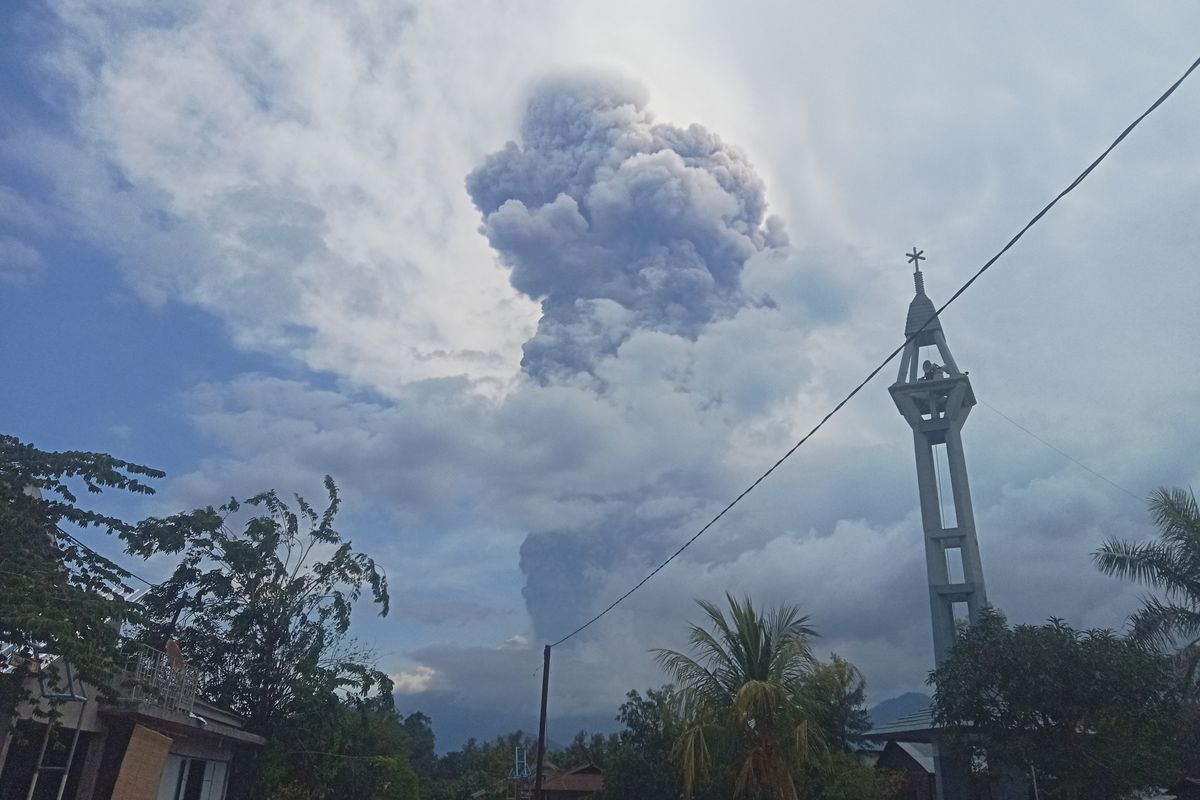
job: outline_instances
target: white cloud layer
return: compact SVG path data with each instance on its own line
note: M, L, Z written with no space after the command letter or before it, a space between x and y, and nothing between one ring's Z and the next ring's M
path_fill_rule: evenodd
M66 33L47 61L75 124L74 139L29 132L6 139L55 181L58 222L115 253L143 298L193 303L224 319L240 346L284 355L333 378L322 383L257 374L193 390L186 406L214 452L173 483L171 501L204 502L265 485L304 491L332 472L359 509L360 541L410 593L410 614L368 628L405 690L457 692L463 706L524 708L535 700L538 652L522 643L556 638L626 589L784 451L899 340L911 285L898 253L915 242L931 255L926 278L935 301L951 291L1192 59L1189 26L1165 11L1099 20L1086 7L1045 9L1035 31L1020 9L860 4L763 5L754 13L710 3L428 3L197 3L168 14L132 0L117 8L57 2ZM1200 162L1189 154L1198 116L1195 85L1187 86L943 319L977 394L1135 492L1196 480L1200 424L1187 412L1200 397L1195 355ZM626 690L661 681L646 649L681 645L693 598L730 591L805 605L825 646L864 666L877 696L920 686L931 654L908 431L878 381L719 526L611 616L556 656L555 710L562 713L613 711ZM662 130L681 132L693 121L745 153L738 192L720 188L668 150L616 162L680 177L696 209L745 227L726 303L693 326L645 324L647 288L577 292L587 318L548 346L593 335L585 380L530 381L519 374L522 345L549 330L536 305L560 290L549 282L571 249L552 215L587 207L566 182L546 196L521 198L503 174L472 202L464 182L474 169L510 166L523 115L539 81L577 67L615 68L642 81ZM1093 571L1086 556L1105 537L1147 534L1139 506L979 407L965 431L989 596L1022 621L1061 615L1079 625L1118 625L1135 604L1134 592ZM535 264L512 244L514 224L538 226L555 260ZM794 246L771 235L761 206L740 217L730 198L746 196L784 216ZM579 251L622 241L636 204L602 240L578 239ZM609 252L576 265L580 272L617 262ZM671 242L704 238L715 228L684 228ZM25 209L0 190L0 214Z

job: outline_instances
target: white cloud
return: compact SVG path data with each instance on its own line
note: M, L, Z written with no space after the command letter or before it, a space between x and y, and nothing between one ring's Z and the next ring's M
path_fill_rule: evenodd
M710 3L434 4L198 3L168 18L135 1L110 14L84 3L58 3L70 33L52 58L72 91L79 141L17 135L5 145L58 179L59 220L115 252L144 298L189 301L224 319L241 345L287 356L332 375L321 390L304 380L257 374L192 391L188 408L214 453L172 484L170 501L204 502L265 484L319 496L319 475L333 472L361 512L361 544L431 603L392 629L369 628L417 668L396 671L414 690L455 689L476 704L518 705L537 690L535 648L491 646L552 637L622 592L800 437L899 337L911 284L898 253L915 243L927 250L930 294L942 300L1192 59L1189 24L1142 9L1089 20L1088 36L1074 35L1086 6L1046 9L1035 31L1019 9L838 4L746 7ZM621 331L619 352L595 365L603 390L589 384L536 387L513 376L537 320L535 304L512 289L481 233L463 181L485 156L516 136L530 80L580 65L614 67L644 82L657 118L681 127L695 121L744 149L797 244L751 258L741 280L746 297L774 299L711 322L692 340L653 330ZM1196 479L1197 423L1185 413L1200 397L1195 365L1197 162L1186 154L1196 125L1195 88L1189 85L944 317L959 363L971 371L977 394L1134 491ZM829 647L861 663L878 693L918 687L930 658L908 434L883 389L889 370L704 540L560 656L556 709L613 709L626 689L660 682L646 648L680 645L693 598L730 590L805 604ZM1077 624L1117 625L1136 602L1128 589L1092 571L1086 555L1104 537L1146 535L1142 511L981 407L966 428L967 445L990 595L1024 621L1059 613ZM606 334L624 319L609 306L592 315ZM497 617L460 624L473 604L499 609Z
M44 263L40 254L36 249L13 237L0 234L0 282L18 286L26 285L44 272Z
M395 691L400 694L418 694L429 689L437 676L437 671L425 665L417 665L413 669L396 673L390 676L393 682Z

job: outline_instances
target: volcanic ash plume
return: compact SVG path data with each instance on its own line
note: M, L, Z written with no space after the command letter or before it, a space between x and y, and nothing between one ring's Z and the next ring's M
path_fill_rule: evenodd
M598 359L611 354L638 328L694 338L709 321L730 316L745 303L738 284L744 262L757 251L787 243L780 221L767 218L763 184L743 155L697 124L684 129L651 121L641 90L618 82L592 79L547 83L535 92L526 112L519 143L510 142L467 176L467 190L484 217L483 231L511 271L512 286L543 304L537 332L524 346L523 370L542 383L565 381L592 371Z

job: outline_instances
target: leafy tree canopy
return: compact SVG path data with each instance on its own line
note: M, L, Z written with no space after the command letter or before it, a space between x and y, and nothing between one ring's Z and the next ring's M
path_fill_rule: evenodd
M828 662L818 663L805 681L810 706L823 732L825 741L829 745L844 752L850 752L863 741L863 736L871 727L870 717L865 704L866 682L861 672L854 665L834 653Z
M331 800L350 797L359 800L416 800L430 796L422 788L418 765L427 765L435 759L429 719L417 713L406 718L396 712L390 695L367 698L342 698L330 693L305 699L258 756L255 796L275 800Z
M187 659L200 668L202 694L244 716L250 729L268 735L301 704L332 692L391 693L391 680L368 663L368 655L347 638L353 606L366 588L383 616L387 613L389 600L385 575L369 556L354 551L334 525L340 502L333 479L325 477L329 505L320 514L298 495L295 510L270 491L241 502L231 500L216 512L201 512L192 527L167 526L184 534L164 546L185 553L174 573L143 598L147 619L142 635L155 644L176 637ZM256 512L239 532L226 527L224 520L244 507ZM140 548L142 540L134 538L133 547Z
M138 494L154 493L147 480L163 477L163 472L101 453L78 451L46 452L11 435L0 435L0 642L9 668L0 673L0 713L6 721L17 703L28 699L24 681L38 654L57 655L70 664L79 678L105 690L116 667L119 626L136 616L137 606L127 601L132 575L83 545L71 530L94 528L132 542L135 537L146 554L160 549L160 534L174 533L180 522L177 518L160 519L148 529L82 505L75 492L99 493L108 488ZM44 677L52 684L59 684L63 677L56 664Z
M668 685L658 689L649 689L644 697L637 691L630 691L620 709L617 719L624 725L609 750L604 772L605 781L602 800L658 800L680 796L680 791L672 762L673 750L684 729L678 712L679 702L673 687Z
M694 656L665 649L655 650L659 662L678 686L683 728L674 750L674 760L682 779L684 797L692 797L699 785L714 780L735 798L774 798L796 800L799 769L820 749L822 734L807 683L817 664L810 645L815 633L796 606L782 606L760 612L749 598L739 600L727 594L728 614L710 602L698 601L707 618L709 627L692 625L689 636ZM729 771L729 776L718 776L718 771Z
M1186 690L1200 702L1200 508L1192 491L1179 488L1160 488L1150 497L1150 511L1159 530L1158 539L1148 542L1135 543L1112 539L1092 556L1102 572L1140 583L1161 591L1162 597L1147 597L1142 608L1133 615L1131 636L1135 641L1178 655Z
M1025 625L1010 627L1001 612L987 608L974 626L964 627L950 656L932 675L937 722L960 732L956 746L983 755L991 775L998 776L1006 770L1028 774L1033 767L1044 797L1117 798L1139 788L1170 785L1174 763L1173 742L1180 724L1178 691L1169 660L1107 630L1077 631L1058 619L1041 626Z

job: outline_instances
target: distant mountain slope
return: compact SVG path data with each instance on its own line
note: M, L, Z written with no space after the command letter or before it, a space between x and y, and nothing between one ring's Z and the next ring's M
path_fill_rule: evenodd
M416 695L396 695L397 709L404 714L421 711L431 718L435 739L435 751L441 755L461 748L469 738L476 738L480 742L489 742L502 735L521 729L536 740L538 728L538 707L533 703L529 712L517 715L491 710L469 708L460 704L451 693L432 691ZM621 728L614 714L553 716L548 720L547 739L550 746L569 744L578 731L609 733Z
M931 697L922 693L914 692L908 692L897 697L885 700L870 709L869 714L874 728L893 721L905 715L919 711L929 706L932 701Z

